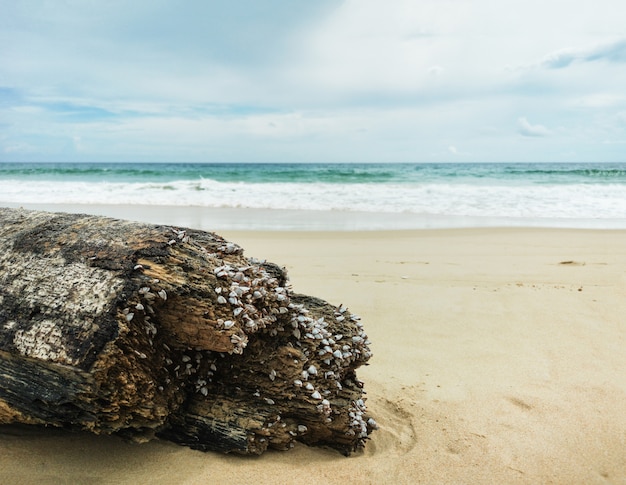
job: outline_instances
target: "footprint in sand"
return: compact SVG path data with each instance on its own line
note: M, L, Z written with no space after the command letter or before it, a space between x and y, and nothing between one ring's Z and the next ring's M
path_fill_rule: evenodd
M395 453L399 452L403 454L407 453L415 447L417 436L413 422L415 417L407 405L400 402L396 402L383 398L375 399L371 399L368 403L369 410L375 418L380 428L373 434L370 442L368 443L367 448L372 454L382 453L386 453L393 450Z

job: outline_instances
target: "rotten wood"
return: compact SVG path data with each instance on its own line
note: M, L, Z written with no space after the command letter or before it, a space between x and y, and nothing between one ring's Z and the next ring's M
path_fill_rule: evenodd
M107 434L115 433L141 441L155 436L202 450L259 454L268 449L289 449L296 440L311 445L327 445L347 454L361 447L377 424L367 414L362 383L356 378L356 369L367 362L371 355L361 321L344 307L292 292L285 270L272 263L245 257L241 247L209 232L137 223L94 216L0 209L0 422L55 426Z

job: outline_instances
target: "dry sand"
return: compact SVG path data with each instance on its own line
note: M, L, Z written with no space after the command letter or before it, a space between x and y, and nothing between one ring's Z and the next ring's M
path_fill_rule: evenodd
M289 452L269 452L259 458L206 454L163 442L133 445L114 438L10 427L0 428L0 483L180 484L221 483L281 484L300 483L414 483L573 484L626 483L626 231L599 231L533 229L466 229L386 232L220 232L245 248L247 254L287 266L295 291L318 296L337 304L343 303L362 317L375 353L370 365L359 371L368 392L368 406L380 425L363 451L347 458L333 451L299 446Z

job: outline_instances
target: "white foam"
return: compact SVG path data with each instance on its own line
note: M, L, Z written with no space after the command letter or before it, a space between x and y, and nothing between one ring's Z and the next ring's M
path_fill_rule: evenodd
M0 204L101 204L171 206L193 206L211 208L239 208L383 213L413 215L428 218L434 217L507 219L604 220L609 226L626 217L626 185L620 184L487 184L435 183L413 184L335 184L313 183L227 183L202 179L191 181L177 181L162 183L136 183L0 180Z

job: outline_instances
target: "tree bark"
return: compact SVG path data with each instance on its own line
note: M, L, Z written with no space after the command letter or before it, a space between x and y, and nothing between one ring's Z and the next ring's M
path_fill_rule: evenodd
M328 445L347 454L362 446L376 425L365 409L362 386L354 371L370 359L369 342L357 315L316 298L295 294L289 286L285 270L274 264L244 257L242 248L213 233L137 223L93 216L50 213L0 208L0 423L24 423L119 434L138 440L156 436L202 450L259 454L268 448L287 449L297 440L312 445Z

